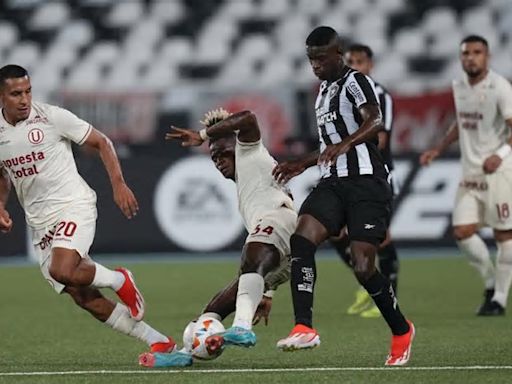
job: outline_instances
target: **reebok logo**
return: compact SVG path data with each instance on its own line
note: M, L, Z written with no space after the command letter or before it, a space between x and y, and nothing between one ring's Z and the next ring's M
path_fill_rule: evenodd
M364 224L364 229L366 230L370 230L376 227L374 226L376 225L370 224Z

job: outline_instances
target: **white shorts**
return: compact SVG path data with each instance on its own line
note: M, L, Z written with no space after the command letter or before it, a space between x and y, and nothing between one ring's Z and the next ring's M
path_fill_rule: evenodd
M97 213L95 205L85 204L75 204L64 209L60 214L58 220L44 228L40 229L31 229L31 235L34 251L38 258L42 274L52 287L59 293L66 287L52 278L49 273L49 268L51 260L51 252L53 248L63 248L76 250L81 257L87 257L95 235Z
M452 221L454 226L472 224L477 224L480 226L488 226L494 229L501 230L512 230L512 172L498 172L493 174L467 177L463 178L458 187Z
M286 207L282 207L273 211L267 212L258 220L256 225L247 237L245 243L256 242L264 243L274 245L278 250L280 254L280 262L279 267L266 275L265 279L266 289L274 289L289 278L290 268L290 237L295 231L297 223L297 214L295 210Z

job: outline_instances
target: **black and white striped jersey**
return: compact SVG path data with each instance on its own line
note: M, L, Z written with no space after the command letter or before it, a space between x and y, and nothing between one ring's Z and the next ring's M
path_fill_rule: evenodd
M382 114L382 117L384 125L384 129L388 134L388 139L385 147L381 151L384 161L390 171L393 169L393 164L391 152L391 138L393 119L393 101L391 96L387 90L378 83L374 82L375 89L379 102Z
M379 105L373 82L371 79L349 67L345 67L343 74L337 81L332 82L324 81L321 85L315 106L320 145L320 152L324 151L327 145L340 143L344 139L358 130L363 121L358 108L365 103ZM378 137L369 140L356 146L345 154L339 156L333 164L320 166L321 178L333 176L342 177L364 175L373 175L387 178L387 171L382 156L377 147Z

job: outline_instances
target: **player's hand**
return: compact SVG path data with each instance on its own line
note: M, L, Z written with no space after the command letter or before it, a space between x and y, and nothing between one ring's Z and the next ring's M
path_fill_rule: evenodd
M0 207L0 231L4 233L7 233L11 231L13 224L13 222L7 210L1 206Z
M327 145L325 150L319 156L317 164L320 165L328 165L333 163L336 161L337 157L346 153L351 149L350 143L346 141L347 142L341 142L337 144L333 144Z
M138 203L133 193L129 187L123 182L113 186L113 190L114 200L116 204L127 218L130 219L137 215L139 208Z
M499 156L494 154L489 157L485 160L483 165L483 169L486 174L491 174L493 173L498 169L502 162L502 160Z
M198 146L202 145L203 141L198 132L191 130L184 129L171 126L171 132L165 134L165 140L181 140L183 147Z
M419 161L422 166L424 166L428 165L440 155L440 151L437 149L431 149L424 152L420 155L420 157Z
M272 307L272 298L271 298L264 296L263 297L259 304L254 316L253 321L253 325L255 325L259 323L261 319L264 319L265 326L269 325L268 324L269 315Z
M304 172L305 168L303 164L299 161L292 161L288 162L284 162L276 165L272 171L272 174L274 178L278 183L283 184L287 183L290 179Z

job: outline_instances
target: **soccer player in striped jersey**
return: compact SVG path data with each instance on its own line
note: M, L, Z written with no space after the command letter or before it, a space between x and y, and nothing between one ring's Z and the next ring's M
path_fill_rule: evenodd
M306 40L307 54L314 73L322 82L315 105L320 145L319 150L298 160L281 164L275 168L274 174L278 181L284 182L316 164L320 166L321 180L305 201L300 209L297 228L290 240L291 248L291 286L295 318L295 325L288 337L277 342L278 349L295 350L315 347L320 344L319 335L312 325L313 299L316 277L315 255L317 247L326 240L339 234L343 227L347 226L349 236L353 268L356 278L373 299L392 332L391 348L385 365L399 366L408 363L414 332L414 325L404 317L399 308L390 283L375 267L375 257L378 246L385 240L391 209L391 188L387 181L388 173L381 155L377 147L377 134L382 128L382 118L372 79L344 65L341 39L333 28L322 26L312 31Z
M460 60L466 76L453 82L453 91L457 115L457 119L450 127L444 139L434 148L423 153L420 158L421 165L427 165L448 148L450 144L458 140L460 145L462 168L462 178L456 196L452 220L454 236L460 249L468 256L469 261L480 273L485 285L484 301L476 313L480 316L497 316L504 315L512 279L512 218L510 211L512 204L512 86L509 81L489 68L490 53L487 41L482 36L472 35L462 40L460 47ZM483 225L493 228L497 247L496 266L493 265L487 246L477 232Z
M392 127L393 115L393 104L391 96L387 90L379 84L374 82L376 94L377 94L381 110L383 123L383 128L378 133L378 148L391 175L392 174L393 166L390 147L390 139ZM399 265L396 248L391 238L388 229L386 240L380 244L378 251L378 266L381 273L390 281L395 293L397 292L397 285ZM345 60L347 65L365 75L369 76L373 66L373 53L370 47L360 44L353 44L347 50L345 54ZM347 313L353 315L359 314L361 317L368 318L380 317L380 312L377 306L373 302L365 289L362 287L356 291L356 301L348 308ZM350 259L349 239L344 230L342 235L331 239L331 243L348 266L352 266ZM398 194L398 188L392 176L391 183L393 195Z

